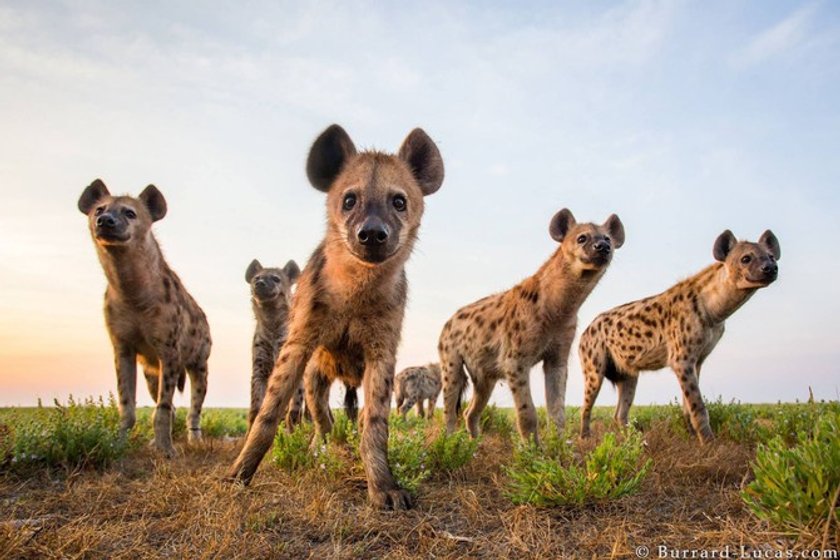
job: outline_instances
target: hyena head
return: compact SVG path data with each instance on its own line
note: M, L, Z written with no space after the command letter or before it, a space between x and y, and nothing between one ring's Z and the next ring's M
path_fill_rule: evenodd
M613 214L601 225L590 223L577 223L570 210L564 209L556 213L551 221L549 230L552 238L561 243L561 252L567 261L573 263L581 270L591 270L598 271L606 268L611 261L613 250L619 248L623 245L625 238L623 225L617 215Z
M745 241L738 241L730 230L726 230L716 239L713 250L713 254L716 260L723 262L729 277L736 287L742 289L761 288L770 284L776 280L778 275L778 266L777 262L780 258L780 245L778 240L771 230L766 230L756 243Z
M151 229L152 223L161 219L166 215L167 207L165 199L154 185L147 186L137 198L126 196L112 196L101 179L97 179L85 189L78 200L78 209L88 216L89 228L95 243L103 248L132 245L144 242Z
M300 274L300 269L294 260L289 260L283 268L269 267L263 267L258 260L254 259L247 268L245 278L250 285L252 297L259 303L264 304L275 302L284 302L288 305L290 303L292 287Z
M416 128L405 139L396 156L372 151L358 152L348 134L339 125L332 125L317 138L310 151L307 163L307 176L314 187L327 193L328 237L332 240L340 240L354 257L367 264L374 266L398 255L407 257L416 237L424 207L423 197L437 191L441 186L444 176L443 162L437 146L422 129Z

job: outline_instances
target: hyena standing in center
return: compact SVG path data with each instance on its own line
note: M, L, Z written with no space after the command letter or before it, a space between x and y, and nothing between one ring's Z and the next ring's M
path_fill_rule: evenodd
M468 430L473 437L477 436L480 416L498 380L503 379L509 383L514 398L519 433L523 439L537 439L537 418L529 386L529 374L532 367L542 360L548 413L561 432L565 422L565 394L568 358L577 323L577 311L605 272L612 258L613 250L623 246L624 230L620 219L613 213L603 225L577 223L569 209L562 209L552 218L549 229L550 236L561 245L535 274L507 291L484 298L459 310L444 326L438 345L443 379L446 426L449 433L455 430L460 396L466 385L465 366L474 383L474 394L465 415Z
M327 397L331 383L337 378L354 387L363 385L364 399L360 452L367 477L369 499L376 507L410 508L411 496L399 486L390 469L387 456L388 424L397 347L399 343L407 293L407 281L404 267L416 240L424 207L423 197L439 190L444 176L443 162L435 143L420 129L413 130L404 141L397 156L372 151L358 152L344 129L333 124L315 140L307 160L307 176L314 187L327 193L327 233L302 272L291 308L288 337L275 364L263 402L246 439L245 445L229 472L227 478L248 483L272 443L280 419L302 378L306 389L306 403L313 416L318 439L332 429Z

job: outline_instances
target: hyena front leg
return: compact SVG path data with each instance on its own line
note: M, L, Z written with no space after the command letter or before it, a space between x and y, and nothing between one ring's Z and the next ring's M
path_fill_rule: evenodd
M565 401L568 372L568 364L569 356L576 329L576 321L569 325L560 333L560 337L555 347L550 349L543 357L543 369L545 380L546 402L548 415L553 421L558 433L562 434L565 428Z
M415 405L415 398L408 396L403 402L397 409L403 420L406 420L407 414L410 409Z
M258 413L265 394L268 381L274 366L276 354L272 354L270 345L267 341L255 340L252 352L252 365L251 394L250 407L248 415L248 425L249 429Z
M365 401L363 412L364 421L362 425L360 452L367 477L369 499L374 506L383 509L407 509L411 507L412 501L410 494L399 487L389 467L387 455L388 431L388 420L390 409L391 389L395 365L393 361L380 359L366 364L363 382Z
M714 439L714 435L710 427L708 414L699 389L699 381L695 364L687 361L681 361L673 365L672 368L677 376L682 390L684 400L688 407L691 425L702 443L709 443Z
M174 356L161 357L161 375L157 402L154 419L155 444L168 459L174 457L175 452L172 442L172 427L174 411L173 399L179 376L184 370L184 366L180 364Z
M120 421L120 433L124 436L132 429L136 421L136 385L137 373L136 352L132 349L120 344L114 344L115 366L118 383L118 389Z
M312 408L307 408L306 403L305 386L302 384L297 387L289 404L285 419L285 425L287 433L292 433L297 425L303 422L307 415L311 413ZM304 372L304 380L307 374Z
M539 444L538 429L538 421L531 394L527 368L518 368L507 374L507 379L512 391L516 414L518 430L521 438L526 442L533 440L534 443Z
M629 421L629 410L633 402L638 380L638 376L630 376L628 375L616 383L618 395L618 400L615 411L614 419L617 424L621 426L626 426Z
M207 384L208 374L206 360L187 369L190 378L191 396L191 405L187 420L188 428L188 442L200 441L202 434L200 426L201 413L207 390Z
M303 376L305 366L312 353L312 348L303 344L287 342L282 349L268 384L265 397L246 438L245 445L226 476L227 480L236 480L249 484L259 464L271 445L279 423L292 396Z
M471 438L478 438L480 431L480 424L481 414L487 404L495 386L495 379L492 379L483 372L478 370L474 372L474 386L473 395L468 407L464 414L466 426Z

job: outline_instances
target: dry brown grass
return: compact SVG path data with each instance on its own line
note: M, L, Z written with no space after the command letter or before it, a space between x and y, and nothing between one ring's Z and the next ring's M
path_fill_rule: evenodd
M314 471L292 476L265 462L250 488L234 487L218 482L242 443L208 440L196 447L181 447L183 454L172 462L159 459L150 449L136 452L104 472L88 471L62 477L43 473L26 480L10 475L0 478L0 556L7 558L336 558L632 558L637 545L647 545L653 552L660 543L677 549L716 550L729 546L784 548L787 544L748 513L738 494L748 478L753 449L723 440L704 448L662 425L654 425L645 435L654 466L639 494L596 507L543 509L513 505L504 495L505 477L502 466L511 456L511 443L491 434L483 439L477 458L453 476L429 480L420 487L417 509L399 513L374 511L366 503L365 481L356 470L331 481ZM596 424L596 435L605 428ZM813 546L801 541L797 546Z

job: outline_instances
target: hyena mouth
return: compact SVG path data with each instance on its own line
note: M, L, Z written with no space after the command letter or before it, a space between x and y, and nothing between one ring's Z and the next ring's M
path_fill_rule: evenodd
M121 234L112 230L101 228L97 228L95 231L95 236L97 240L107 243L124 243L130 240L130 234L125 233Z

